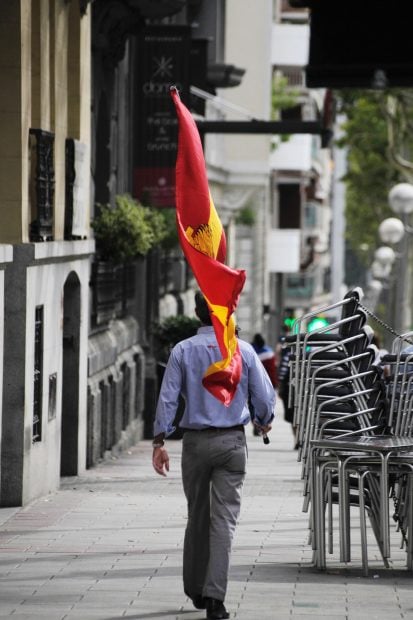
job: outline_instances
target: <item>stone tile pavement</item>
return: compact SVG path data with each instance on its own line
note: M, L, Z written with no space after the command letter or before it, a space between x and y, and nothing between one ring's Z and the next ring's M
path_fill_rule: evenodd
M9 617L18 620L199 620L206 614L194 609L183 593L181 579L181 557L185 518L185 506L180 479L180 442L170 441L171 471L167 479L159 478L151 469L151 442L144 441L117 459L107 461L80 477L63 479L60 491L19 509L0 509L0 618ZM235 539L231 574L226 604L234 620L361 620L413 618L413 578L406 570L404 552L398 549L398 534L392 547L393 558L390 569L384 569L373 539L369 540L370 576L362 577L355 513L352 565L340 565L336 554L328 558L327 572L319 572L311 566L311 550L308 545L307 515L302 512L302 484L290 427L283 421L281 411L270 437L272 442L267 446L248 429L249 470L244 490L242 513Z

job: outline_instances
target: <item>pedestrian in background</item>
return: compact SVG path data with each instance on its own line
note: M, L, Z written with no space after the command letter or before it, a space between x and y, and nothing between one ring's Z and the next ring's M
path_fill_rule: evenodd
M268 345L266 343L263 337L260 333L256 333L253 338L252 345L259 358L267 372L273 387L277 387L278 382L277 373L276 360L276 356L274 350Z
M274 388L276 388L278 383L276 360L276 355L272 348L268 345L266 343L263 337L260 333L255 334L251 343L257 355L264 367ZM251 420L254 421L255 414L253 405L250 398L249 401L249 407L251 415ZM253 435L258 436L260 432L257 426L253 424Z
M172 350L162 382L155 418L152 462L156 473L165 476L169 470L169 456L163 440L173 432L173 423L180 393L185 401L185 410L179 425L184 429L181 465L183 486L188 506L188 519L185 533L183 557L183 582L185 594L190 598L197 609L206 609L207 620L222 620L230 617L224 605L227 588L232 542L241 504L241 493L246 471L247 452L244 427L251 420L247 402L249 394L255 410L255 423L263 433L269 432L274 415L275 393L267 374L252 347L246 341L238 340L242 361L242 375L231 403L227 407L208 392L201 384L205 370L221 357L208 306L200 292L195 295L195 311L202 324L195 336L180 342Z

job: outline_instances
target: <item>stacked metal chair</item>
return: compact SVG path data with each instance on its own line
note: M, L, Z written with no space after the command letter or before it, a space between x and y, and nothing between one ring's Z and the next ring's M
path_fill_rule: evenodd
M373 331L367 324L367 315L362 303L363 291L358 288L349 292L341 302L321 308L302 317L295 324L295 333L286 339L286 346L291 346L290 367L290 399L294 406L294 422L298 428L300 447L298 457L302 462L302 475L304 483L304 511L310 507L310 529L315 565L323 569L326 565L325 533L327 512L329 549L332 553L333 535L332 505L339 504L339 526L340 562L351 561L350 521L350 505L359 506L363 572L368 573L366 513L369 519L386 567L390 556L389 515L389 493L393 499L396 519L407 554L407 566L412 569L412 503L413 441L412 437L413 415L413 350L409 357L402 353L406 337L397 338L390 356L383 360L391 370L388 377L383 377L383 368L374 364L378 351L371 343ZM304 327L310 319L321 313L332 317L330 324L307 334Z

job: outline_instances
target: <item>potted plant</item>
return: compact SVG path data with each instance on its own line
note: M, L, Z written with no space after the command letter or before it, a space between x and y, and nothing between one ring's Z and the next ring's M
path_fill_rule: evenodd
M126 193L115 198L116 206L104 205L97 205L97 214L91 223L96 241L96 248L99 260L108 261L117 264L132 260L139 256L145 256L151 248L159 244L167 235L166 221L159 211L142 205Z
M199 319L185 315L169 316L160 322L153 325L153 333L157 342L158 356L161 362L166 362L169 356L171 349L180 341L191 336L195 335L200 324Z
M91 224L93 229L96 242L96 259L92 265L93 291L93 320L96 325L104 324L122 313L127 304L126 296L129 289L128 284L130 277L130 266L137 258L145 256L151 249L160 244L169 233L164 218L159 210L143 206L129 195L118 195L115 200L115 207L108 205L97 205L97 213Z

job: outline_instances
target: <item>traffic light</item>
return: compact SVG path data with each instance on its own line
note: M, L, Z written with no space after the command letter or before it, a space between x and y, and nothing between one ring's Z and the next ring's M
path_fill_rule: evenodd
M312 318L309 322L307 326L307 331L310 332L320 329L329 325L329 321L326 317L322 316L317 316Z
M284 311L283 325L287 327L288 331L291 332L295 320L296 320L294 316L294 310L291 308L285 308Z
M323 315L319 315L311 318L307 325L307 332L311 332L321 328L325 327L330 324L329 319ZM286 308L284 311L283 325L287 327L290 333L297 333L297 329L293 329L294 324L297 319L294 315L294 310L290 308ZM301 326L304 327L304 325Z
M286 317L284 320L284 325L290 330L291 330L295 320L293 317Z

